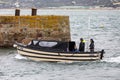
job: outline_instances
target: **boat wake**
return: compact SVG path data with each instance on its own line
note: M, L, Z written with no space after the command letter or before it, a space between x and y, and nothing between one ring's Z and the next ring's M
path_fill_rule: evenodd
M120 63L120 56L117 57L107 58L103 60L102 61L115 63Z
M18 59L22 59L27 60L27 58L20 55L21 54L16 54L15 58Z
M64 62L58 62L56 63L63 64L70 64L75 62L71 61L66 61Z

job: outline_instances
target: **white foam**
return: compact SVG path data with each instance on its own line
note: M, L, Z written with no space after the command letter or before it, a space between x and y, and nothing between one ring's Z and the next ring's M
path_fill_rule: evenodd
M72 61L64 61L62 62L58 62L56 63L65 64L70 64L74 62Z
M27 59L27 58L22 56L19 54L18 54L14 57L17 59Z
M120 56L117 57L107 58L102 61L108 62L111 62L120 63Z

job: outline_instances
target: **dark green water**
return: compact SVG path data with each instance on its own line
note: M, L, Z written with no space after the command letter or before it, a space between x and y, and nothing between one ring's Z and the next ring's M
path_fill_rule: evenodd
M98 50L104 49L106 53L105 52L104 59L101 61L89 62L69 63L61 63L41 62L36 62L28 60L18 55L15 49L0 49L0 80L120 80L119 73L120 75L120 15L120 11L114 10L96 10L98 11L92 10L93 11L87 10L38 10L38 14L43 15L48 15L46 14L55 15L66 15L70 16L71 37L72 40L76 41L77 44L79 44L79 38L83 37L86 41L86 52L88 47L90 37L91 38L93 38L95 42L95 49ZM4 8L4 14L15 14L11 12L15 10L5 10ZM25 14L30 14L30 10L26 11L27 10L23 10L21 11Z

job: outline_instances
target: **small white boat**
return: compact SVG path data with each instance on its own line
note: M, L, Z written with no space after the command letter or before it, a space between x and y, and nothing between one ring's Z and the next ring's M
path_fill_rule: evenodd
M20 43L16 43L15 42L14 47L16 47L19 54L28 58L29 59L36 61L45 61L60 62L72 62L87 61L92 61L101 60L103 58L104 50L93 52L79 52L73 51L74 49L75 42L70 42L54 41L38 40L32 40L28 45L24 45Z

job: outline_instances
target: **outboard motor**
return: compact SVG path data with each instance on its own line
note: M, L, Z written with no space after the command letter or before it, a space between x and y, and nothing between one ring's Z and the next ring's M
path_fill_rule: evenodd
M101 59L105 56L102 55L105 53L104 49L102 49L101 54L100 60Z

